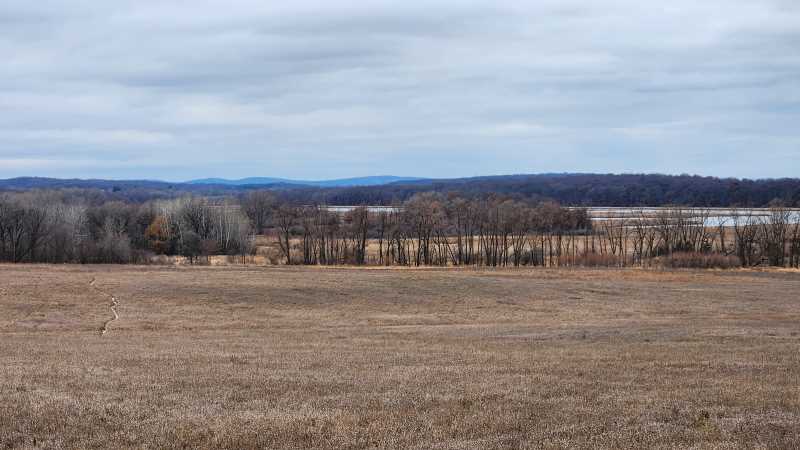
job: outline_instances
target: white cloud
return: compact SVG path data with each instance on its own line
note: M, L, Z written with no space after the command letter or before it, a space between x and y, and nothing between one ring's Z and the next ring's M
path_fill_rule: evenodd
M490 125L478 130L478 134L489 136L504 137L533 137L552 136L565 131L561 129L540 124L515 121Z
M42 129L40 130L0 130L0 139L7 141L15 141L58 144L88 144L125 145L147 145L168 142L173 138L167 133L142 130L124 130L64 129Z

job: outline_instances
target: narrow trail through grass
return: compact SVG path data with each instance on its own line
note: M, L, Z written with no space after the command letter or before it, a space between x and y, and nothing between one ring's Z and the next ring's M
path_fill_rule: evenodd
M111 299L111 303L110 307L113 317L105 322L100 330L101 336L104 336L108 331L108 326L113 322L119 319L117 308L119 304L115 296L101 289L96 286L96 279L97 278L93 277L89 284L95 291Z

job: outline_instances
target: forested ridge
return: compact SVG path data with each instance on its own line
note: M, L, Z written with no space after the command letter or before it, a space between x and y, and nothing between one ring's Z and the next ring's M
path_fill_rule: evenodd
M532 202L553 201L565 206L657 206L678 205L700 207L765 207L776 200L787 206L800 207L800 179L794 178L754 180L683 175L635 174L540 174L479 177L458 179L406 181L376 186L332 187L319 187L285 183L258 185L227 185L176 183L140 180L64 180L45 178L19 178L0 181L0 191L24 191L38 189L76 189L76 195L106 200L141 202L158 199L178 198L189 194L207 196L240 196L254 190L269 189L282 198L294 203L340 205L388 205L399 204L422 192L456 193L466 198L485 198L492 194Z
M372 188L357 187L325 190L299 189L285 193L298 201L324 201L329 204L365 204L386 205L405 200L420 192L430 191L441 192L457 192L461 195L474 198L493 193L532 201L554 201L565 206L611 206L618 207L679 205L701 207L765 207L777 199L787 206L800 206L800 179L779 179L753 180L729 178L635 174L620 175L608 174L543 174L539 175L518 175L445 180L429 180L413 183L394 184Z

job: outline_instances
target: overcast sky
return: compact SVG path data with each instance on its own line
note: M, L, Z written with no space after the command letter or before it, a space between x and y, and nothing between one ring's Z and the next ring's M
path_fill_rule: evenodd
M67 177L136 178L181 180L204 177L274 176L313 179L385 174L434 177L551 172L648 172L760 177L800 176L800 2L796 0L583 0L404 2L212 1L1 0L0 5L0 178L28 175Z

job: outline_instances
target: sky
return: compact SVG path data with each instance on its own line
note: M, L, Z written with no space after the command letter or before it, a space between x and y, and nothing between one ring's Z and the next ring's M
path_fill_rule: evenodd
M0 19L0 178L31 176L157 179L176 181L207 177L269 176L302 179L324 179L385 174L444 178L496 174L562 172L695 174L757 178L800 177L800 3L796 0L625 0L451 1L291 1L1 0Z

